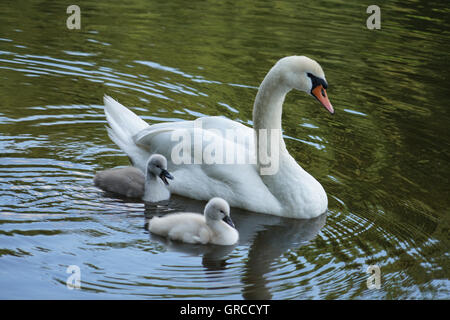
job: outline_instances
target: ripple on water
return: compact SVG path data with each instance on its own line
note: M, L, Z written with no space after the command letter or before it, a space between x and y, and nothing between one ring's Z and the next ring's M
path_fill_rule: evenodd
M112 10L125 19L134 32L87 19L84 31L61 36L47 18L38 23L46 38L28 36L36 26L34 20L27 21L17 6L0 4L5 17L0 64L2 106L0 116L0 252L2 297L13 298L249 298L253 299L384 298L448 298L448 229L445 194L447 121L445 80L445 76L447 39L442 31L444 13L438 4L425 20L413 2L400 8L390 5L392 15L383 28L397 32L369 33L360 22L360 5L352 2L330 3L330 11L318 10L315 1L306 5L295 2L274 6L269 3L233 13L233 24L217 5L205 6L201 19L188 7L187 21L173 18L172 6L161 7L155 2L146 3L145 15L131 3L117 9L96 1L91 7L93 18ZM283 121L285 138L292 155L327 188L330 212L313 221L295 221L234 210L231 214L240 233L240 243L230 248L181 245L151 235L143 229L148 215L165 214L181 209L201 212L205 203L173 198L168 207L147 207L140 202L113 196L94 188L91 178L97 170L128 164L126 157L107 137L101 98L106 91L151 122L189 120L202 115L221 115L252 126L251 107L259 83L268 69L280 56L280 52L303 53L319 60L326 71L336 115L329 118L313 108L296 108L314 103L294 93L288 96ZM366 285L368 264L378 264L382 271L382 290L370 291ZM67 290L67 266L78 265L82 273L82 290ZM29 6L36 17L41 15L42 6ZM310 30L321 33L311 43ZM21 29L7 29L20 21ZM262 29L265 34L255 38L255 31ZM45 6L46 13L61 8ZM404 38L412 41L405 47Z

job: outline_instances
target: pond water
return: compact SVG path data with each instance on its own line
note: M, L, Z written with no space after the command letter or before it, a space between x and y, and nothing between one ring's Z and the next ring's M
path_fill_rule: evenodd
M67 29L67 3L34 0L25 2L1 1L0 10L0 298L62 299L132 298L279 299L450 299L449 264L449 95L450 45L448 4L440 1L381 2L381 30L367 30L368 4L357 0L249 2L183 1L76 1L81 9L81 30ZM328 94L336 112L333 117L306 93L290 92L284 105L283 126L286 143L291 155L325 187L329 201L328 213L311 220L295 220L232 209L232 217L241 236L239 243L233 247L197 246L170 243L149 234L144 228L148 216L180 210L202 211L204 203L175 196L167 205L150 205L106 194L92 185L95 171L129 164L127 158L107 136L102 98L105 93L114 97L150 123L189 120L205 115L219 115L251 125L253 100L264 75L280 57L296 54L310 56L322 65L329 83ZM69 290L66 285L71 264L79 267L82 288ZM380 267L381 289L369 289L367 268L372 265Z

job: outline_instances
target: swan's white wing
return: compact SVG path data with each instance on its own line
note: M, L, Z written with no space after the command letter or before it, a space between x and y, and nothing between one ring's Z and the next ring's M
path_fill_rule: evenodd
M168 161L168 169L176 178L170 182L169 188L172 193L200 200L207 200L218 195L228 201L231 206L244 208L248 210L276 214L281 214L281 205L262 181L255 164L248 163L256 163L254 152L254 130L235 121L220 117L205 117L190 121L175 122L155 124L150 126L131 111L110 97L104 96L105 112L109 125L108 132L112 140L131 158L133 165L145 172L146 163L150 155L156 153L164 155ZM201 155L206 151L211 142L215 141L217 145L223 145L223 151L240 154L246 159L248 164L209 164L202 161L199 165L193 161L189 163L182 163L175 161L174 151L180 144L180 139L183 135L190 138L189 145L192 152L191 161L198 150ZM200 140L194 138L194 132L200 133ZM174 139L177 134L179 139ZM233 139L226 135L232 135Z
M238 122L222 117L212 116L214 117L204 117L191 121L186 121L168 122L156 124L147 127L133 135L133 140L135 144L145 146L151 144L151 140L157 133L166 132L185 129L190 130L198 129L203 130L207 130L213 132L220 132L223 138L232 133L239 134L252 135L254 130Z
M157 153L164 155L168 160L168 170L174 175L175 179L171 181L169 187L172 193L200 200L208 200L213 197L220 196L229 202L231 206L244 207L249 210L262 212L273 211L275 215L281 206L262 181L257 168L254 147L253 129L231 120L219 117L205 117L191 121L164 123L153 125L137 133L133 138L136 145L144 149L150 154ZM181 163L180 151L182 146L182 139L187 139L191 155ZM197 162L195 162L195 155L200 155ZM133 161L137 163L146 164L141 161ZM201 157L206 155L213 155L210 157ZM227 160L227 152L229 152L229 157ZM196 134L200 139L195 138Z
M144 168L149 156L148 152L135 144L132 139L132 136L150 126L130 110L105 94L104 98L105 112L109 127L107 127L108 134L112 141L116 143L130 158L135 166L139 168L144 172L145 172Z

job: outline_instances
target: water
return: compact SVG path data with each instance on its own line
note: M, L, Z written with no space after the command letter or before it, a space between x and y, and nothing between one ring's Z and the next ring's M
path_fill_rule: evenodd
M0 9L0 298L194 298L235 299L252 298L299 299L450 299L449 264L449 102L448 71L450 67L449 7L440 1L381 2L382 29L373 31L366 29L366 6L358 1L219 2L181 1L162 2L133 0L108 2L78 1L81 11L81 30L67 30L66 4L40 1L2 1ZM96 171L128 164L127 158L107 137L102 102L103 93L109 94L131 108L148 122L190 120L203 115L221 115L246 124L251 123L252 105L258 86L267 71L279 58L296 53L316 59L324 69L330 86L328 93L337 113L333 117L304 93L289 93L284 106L283 128L288 149L295 159L322 183L329 196L329 211L315 220L291 220L233 209L232 214L242 239L232 248L173 244L145 232L144 224L151 215L181 210L201 210L203 203L174 196L168 207L156 207L103 193L93 186L92 179ZM381 289L367 289L368 265L379 265L381 273ZM81 290L66 288L69 265L77 265L81 272Z

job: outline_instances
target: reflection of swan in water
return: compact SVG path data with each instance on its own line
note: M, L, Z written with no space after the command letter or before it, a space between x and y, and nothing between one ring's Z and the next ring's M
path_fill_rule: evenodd
M296 249L304 245L315 237L326 223L326 213L314 219L303 220L282 218L258 222L257 218L261 217L261 215L245 216L245 221L237 218L236 214L234 214L236 224L243 240L244 235L247 235L249 244L248 257L242 279L244 285L243 292L243 297L247 299L271 299L272 295L267 286L269 280L264 277L273 270L273 262L290 249ZM259 224L258 229L250 224Z
M301 220L284 218L270 215L263 215L242 210L233 207L231 212L233 220L240 235L238 246L248 246L248 258L245 263L243 275L241 280L243 284L243 297L249 299L270 299L272 296L267 285L268 280L264 276L272 271L271 266L275 260L289 250L298 248L314 238L325 224L326 220L326 213L314 219ZM229 255L236 246L194 245L180 243L169 241L164 238L154 235L150 235L151 239L162 243L167 250L180 252L194 256L203 256L202 263L207 270L227 270ZM170 201L169 207L160 206L148 203L145 210L146 224L151 217L178 211L202 212L206 202L189 199L175 195L173 195Z

